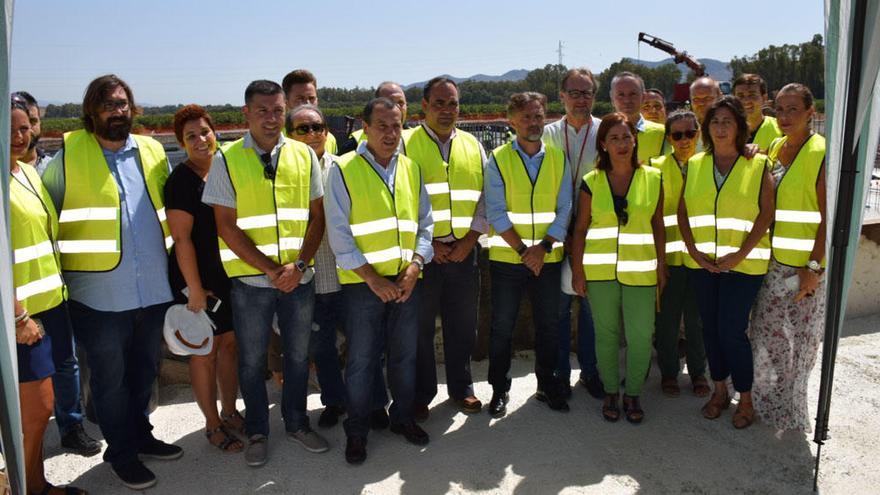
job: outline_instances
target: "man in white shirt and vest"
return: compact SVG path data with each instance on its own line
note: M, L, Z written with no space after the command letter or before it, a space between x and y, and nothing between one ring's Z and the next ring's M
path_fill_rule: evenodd
M634 123L637 133L637 151L639 163L647 164L650 158L662 155L665 151L665 125L649 121L641 115L641 106L643 102L645 87L643 79L639 76L631 72L624 71L617 74L611 80L610 96L615 111L624 113L630 121Z
M347 439L345 456L348 463L359 464L366 460L366 444L375 386L375 369L382 353L387 353L387 373L393 401L390 409L391 431L404 436L411 444L424 445L429 442L429 435L417 425L413 418L420 291L418 282L425 264L431 261L433 250L431 245L433 226L430 203L418 165L398 151L402 125L400 109L391 99L377 97L367 104L364 111L366 141L360 143L355 151L343 155L329 171L325 207L330 245L336 257L339 279L342 286L348 356L345 373L349 415L344 423Z
M152 435L148 412L152 387L158 373L164 316L172 296L167 273L167 249L172 245L165 215L163 189L169 170L163 146L154 139L129 133L137 110L130 87L115 75L104 75L92 81L86 91L82 105L84 129L64 134L64 147L47 166L42 179L59 213L59 248L62 268L69 290L71 319L76 340L85 350L90 373L91 395L99 425L107 443L103 458L127 487L140 491L157 483L155 476L138 457L177 459L183 454L182 448L159 441Z
M589 68L571 68L562 78L559 95L566 112L562 119L544 126L543 142L564 151L572 175L568 179L572 185L572 205L577 205L577 192L585 174L593 169L597 154L596 147L596 137L600 120L591 114L598 83ZM576 298L578 304L577 357L581 369L578 383L585 387L592 397L601 398L605 395L598 373L595 345L595 333L589 303L586 298L575 296L571 290L571 272L568 268L569 264L566 258L562 265L562 276L558 326L559 350L555 374L559 380L562 391L567 396L571 394L570 381L571 368L570 361L572 306ZM575 223L572 217L564 247L567 254L571 239L571 228ZM575 217L577 208L573 206L570 211Z
M457 83L445 77L434 77L424 86L422 104L425 121L404 135L406 155L419 165L432 206L434 259L425 269L422 285L416 384L415 415L417 420L427 419L429 405L437 393L437 381L434 342L437 314L441 316L447 391L450 399L465 413L479 413L483 405L474 394L470 363L477 331L480 284L478 238L489 231L482 194L485 153L478 139L471 134L455 127L459 112L459 95Z
M246 409L245 429L249 439L244 460L251 467L264 465L268 457L269 412L265 378L269 335L276 313L282 342L284 380L282 388L281 410L287 436L311 452L326 452L328 443L310 428L306 408L308 372L308 350L313 318L314 292L312 261L322 238L324 228L322 176L315 153L308 145L283 137L285 104L282 87L273 81L257 80L247 86L243 111L249 129L244 137L221 147L214 159L205 184L202 200L214 208L223 265L232 282L231 295L236 337L239 349L239 382Z

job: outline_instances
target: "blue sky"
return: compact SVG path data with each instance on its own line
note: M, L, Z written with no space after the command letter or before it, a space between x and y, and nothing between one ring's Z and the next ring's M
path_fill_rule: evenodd
M41 101L79 102L90 79L112 71L129 82L138 101L153 104L194 103L207 104L242 103L244 87L252 80L263 78L279 80L292 68L310 68L322 86L369 87L388 79L410 84L443 73L464 77L477 73L497 75L512 69L531 69L557 62L557 42L563 40L563 63L569 66L585 65L598 72L622 57L661 60L666 54L635 41L640 30L670 41L697 57L724 60L753 53L769 44L801 43L824 31L823 0L756 0L687 2L623 1L481 1L405 2L260 0L240 1L18 0L14 9L11 89L27 89Z

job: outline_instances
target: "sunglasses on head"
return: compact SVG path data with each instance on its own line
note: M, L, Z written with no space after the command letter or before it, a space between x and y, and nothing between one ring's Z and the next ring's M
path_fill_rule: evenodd
M670 136L674 141L678 141L685 137L689 139L694 139L697 135L697 130L689 130L683 132L679 131L671 132Z
M294 127L294 132L298 135L305 135L311 132L317 133L321 133L325 130L326 126L321 123L317 123L313 124L302 124Z

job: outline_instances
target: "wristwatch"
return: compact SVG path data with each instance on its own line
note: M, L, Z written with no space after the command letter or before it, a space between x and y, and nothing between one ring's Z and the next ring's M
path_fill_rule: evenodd
M814 260L809 260L808 264L807 262L806 268L813 272L817 274L821 274L823 270L822 269L821 265L818 261Z
M517 254L520 256L522 256L528 248L527 247L525 243L521 243L516 249Z
M543 239L539 244L548 254L552 252L553 246L553 242L547 239Z
M424 263L421 259L417 258L413 258L411 262L411 263L415 265L420 269L418 270L423 271L424 267Z
M307 270L307 265L304 260L300 259L293 263L295 267L299 272L303 273Z

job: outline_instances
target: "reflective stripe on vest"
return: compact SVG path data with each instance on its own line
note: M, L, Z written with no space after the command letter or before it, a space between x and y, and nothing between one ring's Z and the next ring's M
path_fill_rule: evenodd
M665 250L667 266L681 266L683 262L683 254L686 250L678 224L677 213L683 185L683 178L680 165L672 154L651 159L650 164L661 171L664 198L663 215L666 241Z
M236 193L236 224L262 253L278 264L294 263L298 258L307 227L309 216L310 183L312 169L311 154L307 145L284 137L284 144L280 147L274 181L265 177L263 163L253 148L244 148L243 139L221 146L221 153L225 160L231 181ZM259 275L263 273L238 257L221 238L219 242L221 262L229 278L245 276Z
M546 235L549 227L555 219L557 199L562 180L569 180L564 174L564 155L560 149L544 144L545 153L534 184L529 177L525 164L518 151L513 148L510 142L495 149L492 153L504 183L504 191L508 216L516 232L526 246L532 246L540 243ZM490 260L518 264L522 263L519 255L503 239L492 227L489 234ZM554 242L552 251L544 256L544 262L557 262L562 260L563 255L562 242Z
M351 200L349 223L356 246L379 276L397 276L411 261L415 250L418 227L419 199L421 179L418 165L404 155L399 155L396 167L393 194L365 158L353 151L342 156L337 163ZM356 272L337 267L340 284L360 283L364 281Z
M816 193L816 185L825 156L825 137L814 133L802 146L777 186L775 220L771 237L772 251L774 259L783 264L798 267L806 266L813 248L822 218ZM779 151L787 138L783 137L772 144L770 154L771 160L775 162ZM825 267L825 258L820 263Z
M783 136L781 129L779 128L777 120L773 117L765 116L757 130L754 137L751 142L758 145L759 151L761 153L767 154L772 143L777 139Z
M121 261L121 225L120 198L117 184L111 174L100 146L93 134L83 130L64 133L63 157L65 180L64 200L59 217L59 232L58 243L63 270L96 272L113 270ZM164 247L169 251L173 243L165 214L163 189L169 173L166 155L161 144L153 138L131 134L137 145L140 166L148 195L157 215L164 239Z
M431 201L434 224L434 238L448 237L451 233L456 239L461 239L469 232L476 206L480 198L483 184L482 158L479 141L469 133L458 129L450 144L449 163L444 162L438 145L422 126L418 126L411 132L404 136L406 155L418 164L425 182L425 187Z
M726 179L719 190L715 184L713 155L699 152L689 160L684 196L688 219L693 235L696 249L714 259L736 252L749 234L760 211L760 195L767 157L758 153L751 161L740 156L730 170ZM771 251L768 230L740 264L734 267L733 271L753 275L766 274ZM699 269L699 265L685 251L683 255L685 267Z
M651 221L659 201L661 185L661 171L652 167L642 166L635 170L626 196L628 220L625 225L620 225L614 209L612 192L606 171L595 169L585 175L584 179L592 194L590 227L587 232L583 261L583 268L587 280L594 281L616 280L625 285L636 286L647 286L656 285L657 256Z
M650 159L662 155L665 141L665 126L644 119L644 129L638 132L637 141L638 145L637 158L640 163L647 164Z
M58 233L58 220L54 206L35 169L28 164L18 163L28 184L21 183L16 177L10 177L9 193L10 209L10 234L13 253L13 281L15 289L15 297L30 314L37 314L56 307L66 299L66 292L61 275L60 264L60 255L54 243Z

